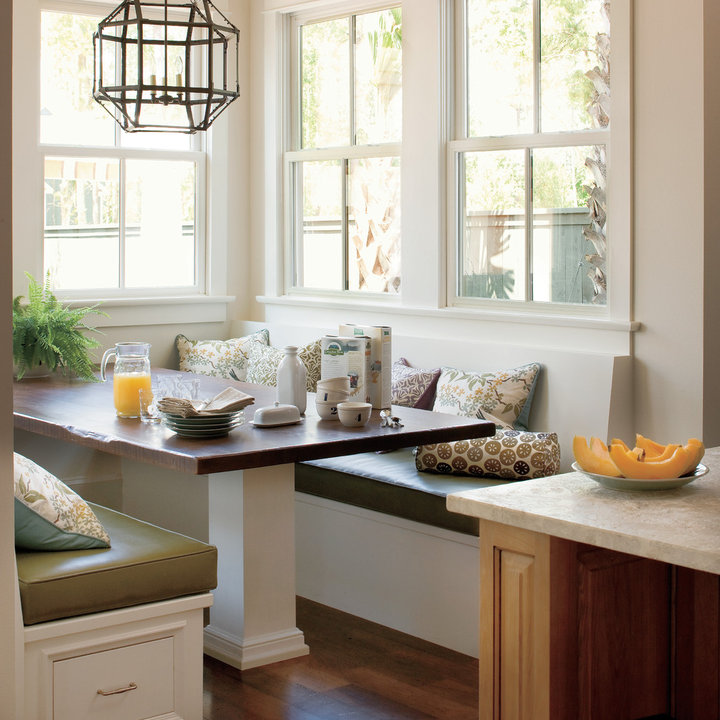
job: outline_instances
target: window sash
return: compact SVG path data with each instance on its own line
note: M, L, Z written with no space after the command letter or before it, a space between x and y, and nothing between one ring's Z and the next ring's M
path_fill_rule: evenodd
M464 189L463 155L469 152L497 150L525 150L526 156L532 149L597 145L603 145L607 148L608 162L608 208L607 235L611 238L611 197L617 197L610 171L611 144L609 127L556 132L542 132L540 112L540 48L541 44L539 14L540 0L533 0L533 30L532 47L533 67L532 91L533 105L533 133L486 136L469 136L469 119L468 24L466 0L456 0L454 7L454 48L452 68L453 72L454 101L452 105L452 120L453 138L448 141L446 157L447 179L448 229L446 246L447 260L447 305L452 306L496 310L500 307L512 308L521 312L545 312L606 317L611 314L611 293L614 282L622 282L619 270L617 280L609 248L606 263L609 285L606 304L596 305L539 301L530 299L532 291L532 169L526 161L525 213L526 223L525 278L524 300L499 300L494 298L476 298L460 295L462 274L460 245L464 238ZM613 0L613 52L629 62L629 46L624 48L624 38L620 32L615 32L615 16L625 15L629 25L627 0ZM613 96L615 96L616 77L625 71L622 59L613 65ZM610 126L621 126L622 122L615 118ZM622 80L617 84L622 87Z
M206 290L206 218L205 189L207 182L207 158L204 152L192 151L152 151L133 148L122 148L41 144L40 149L40 159L43 177L46 157L92 158L99 157L118 161L120 165L119 174L119 208L118 212L119 232L119 288L79 289L57 289L58 297L71 299L97 296L99 292L104 297L159 297L184 296L190 294L204 294ZM195 168L194 259L195 272L193 285L131 288L125 286L125 234L126 230L125 167L126 160L138 160L159 161L168 160L192 162ZM39 206L44 214L44 197L39 197ZM44 229L41 255L44 264Z
M354 53L355 24L357 15L401 6L401 2L359 3L336 11L318 10L290 15L285 38L289 52L288 102L286 108L287 148L283 154L285 251L284 256L284 286L286 291L301 295L353 296L380 301L398 302L401 294L349 289L348 244L348 196L347 179L348 165L353 160L390 157L401 158L402 142L356 144ZM303 26L316 22L332 21L336 19L349 19L349 121L348 144L330 147L302 147L302 107L301 94L302 84L301 31ZM302 247L303 237L303 219L302 186L298 180L300 164L315 161L339 161L343 169L341 193L343 206L341 215L342 237L342 290L305 287L298 281L303 273Z

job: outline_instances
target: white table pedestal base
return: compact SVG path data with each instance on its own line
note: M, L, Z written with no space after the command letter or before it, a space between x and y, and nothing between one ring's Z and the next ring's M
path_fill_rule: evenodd
M206 539L218 547L218 587L213 591L214 602L204 636L204 652L241 670L309 654L302 632L296 628L295 597L294 464L288 464L205 475L190 475L131 461L123 461L123 510L134 516L176 531L190 533L171 505L180 503L187 514L206 513L208 520ZM195 522L195 535L203 535L203 529Z

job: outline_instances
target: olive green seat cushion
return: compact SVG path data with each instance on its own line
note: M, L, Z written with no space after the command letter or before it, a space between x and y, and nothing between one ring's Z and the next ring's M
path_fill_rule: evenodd
M111 548L63 551L16 551L19 584L24 624L28 625L207 592L217 586L217 549L213 546L158 527L103 507L90 504L111 539Z
M506 484L504 480L422 473L416 470L412 447L386 453L368 453L297 463L295 471L295 487L297 491L466 534L478 535L478 520L448 511L446 507L447 494L478 488Z

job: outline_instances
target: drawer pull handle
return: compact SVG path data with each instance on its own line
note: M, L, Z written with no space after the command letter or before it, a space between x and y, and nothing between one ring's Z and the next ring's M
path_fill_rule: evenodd
M108 696L120 694L132 691L138 688L137 683L131 682L128 686L120 688L113 690L107 691L99 689L97 690L97 694L104 696Z

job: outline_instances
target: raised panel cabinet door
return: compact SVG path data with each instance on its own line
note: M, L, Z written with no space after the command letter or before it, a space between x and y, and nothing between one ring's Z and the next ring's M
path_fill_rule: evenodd
M480 593L480 648L479 661L480 683L480 720L549 720L549 540L547 536L482 521L480 525L481 568Z
M663 563L607 550L593 548L579 551L577 559L578 595L578 662L580 709L578 717L582 720L630 720L668 714L670 709L670 566Z
M720 716L720 578L714 574L678 567L676 571L675 604L676 619L675 624L675 708L674 717L678 720L717 720Z

